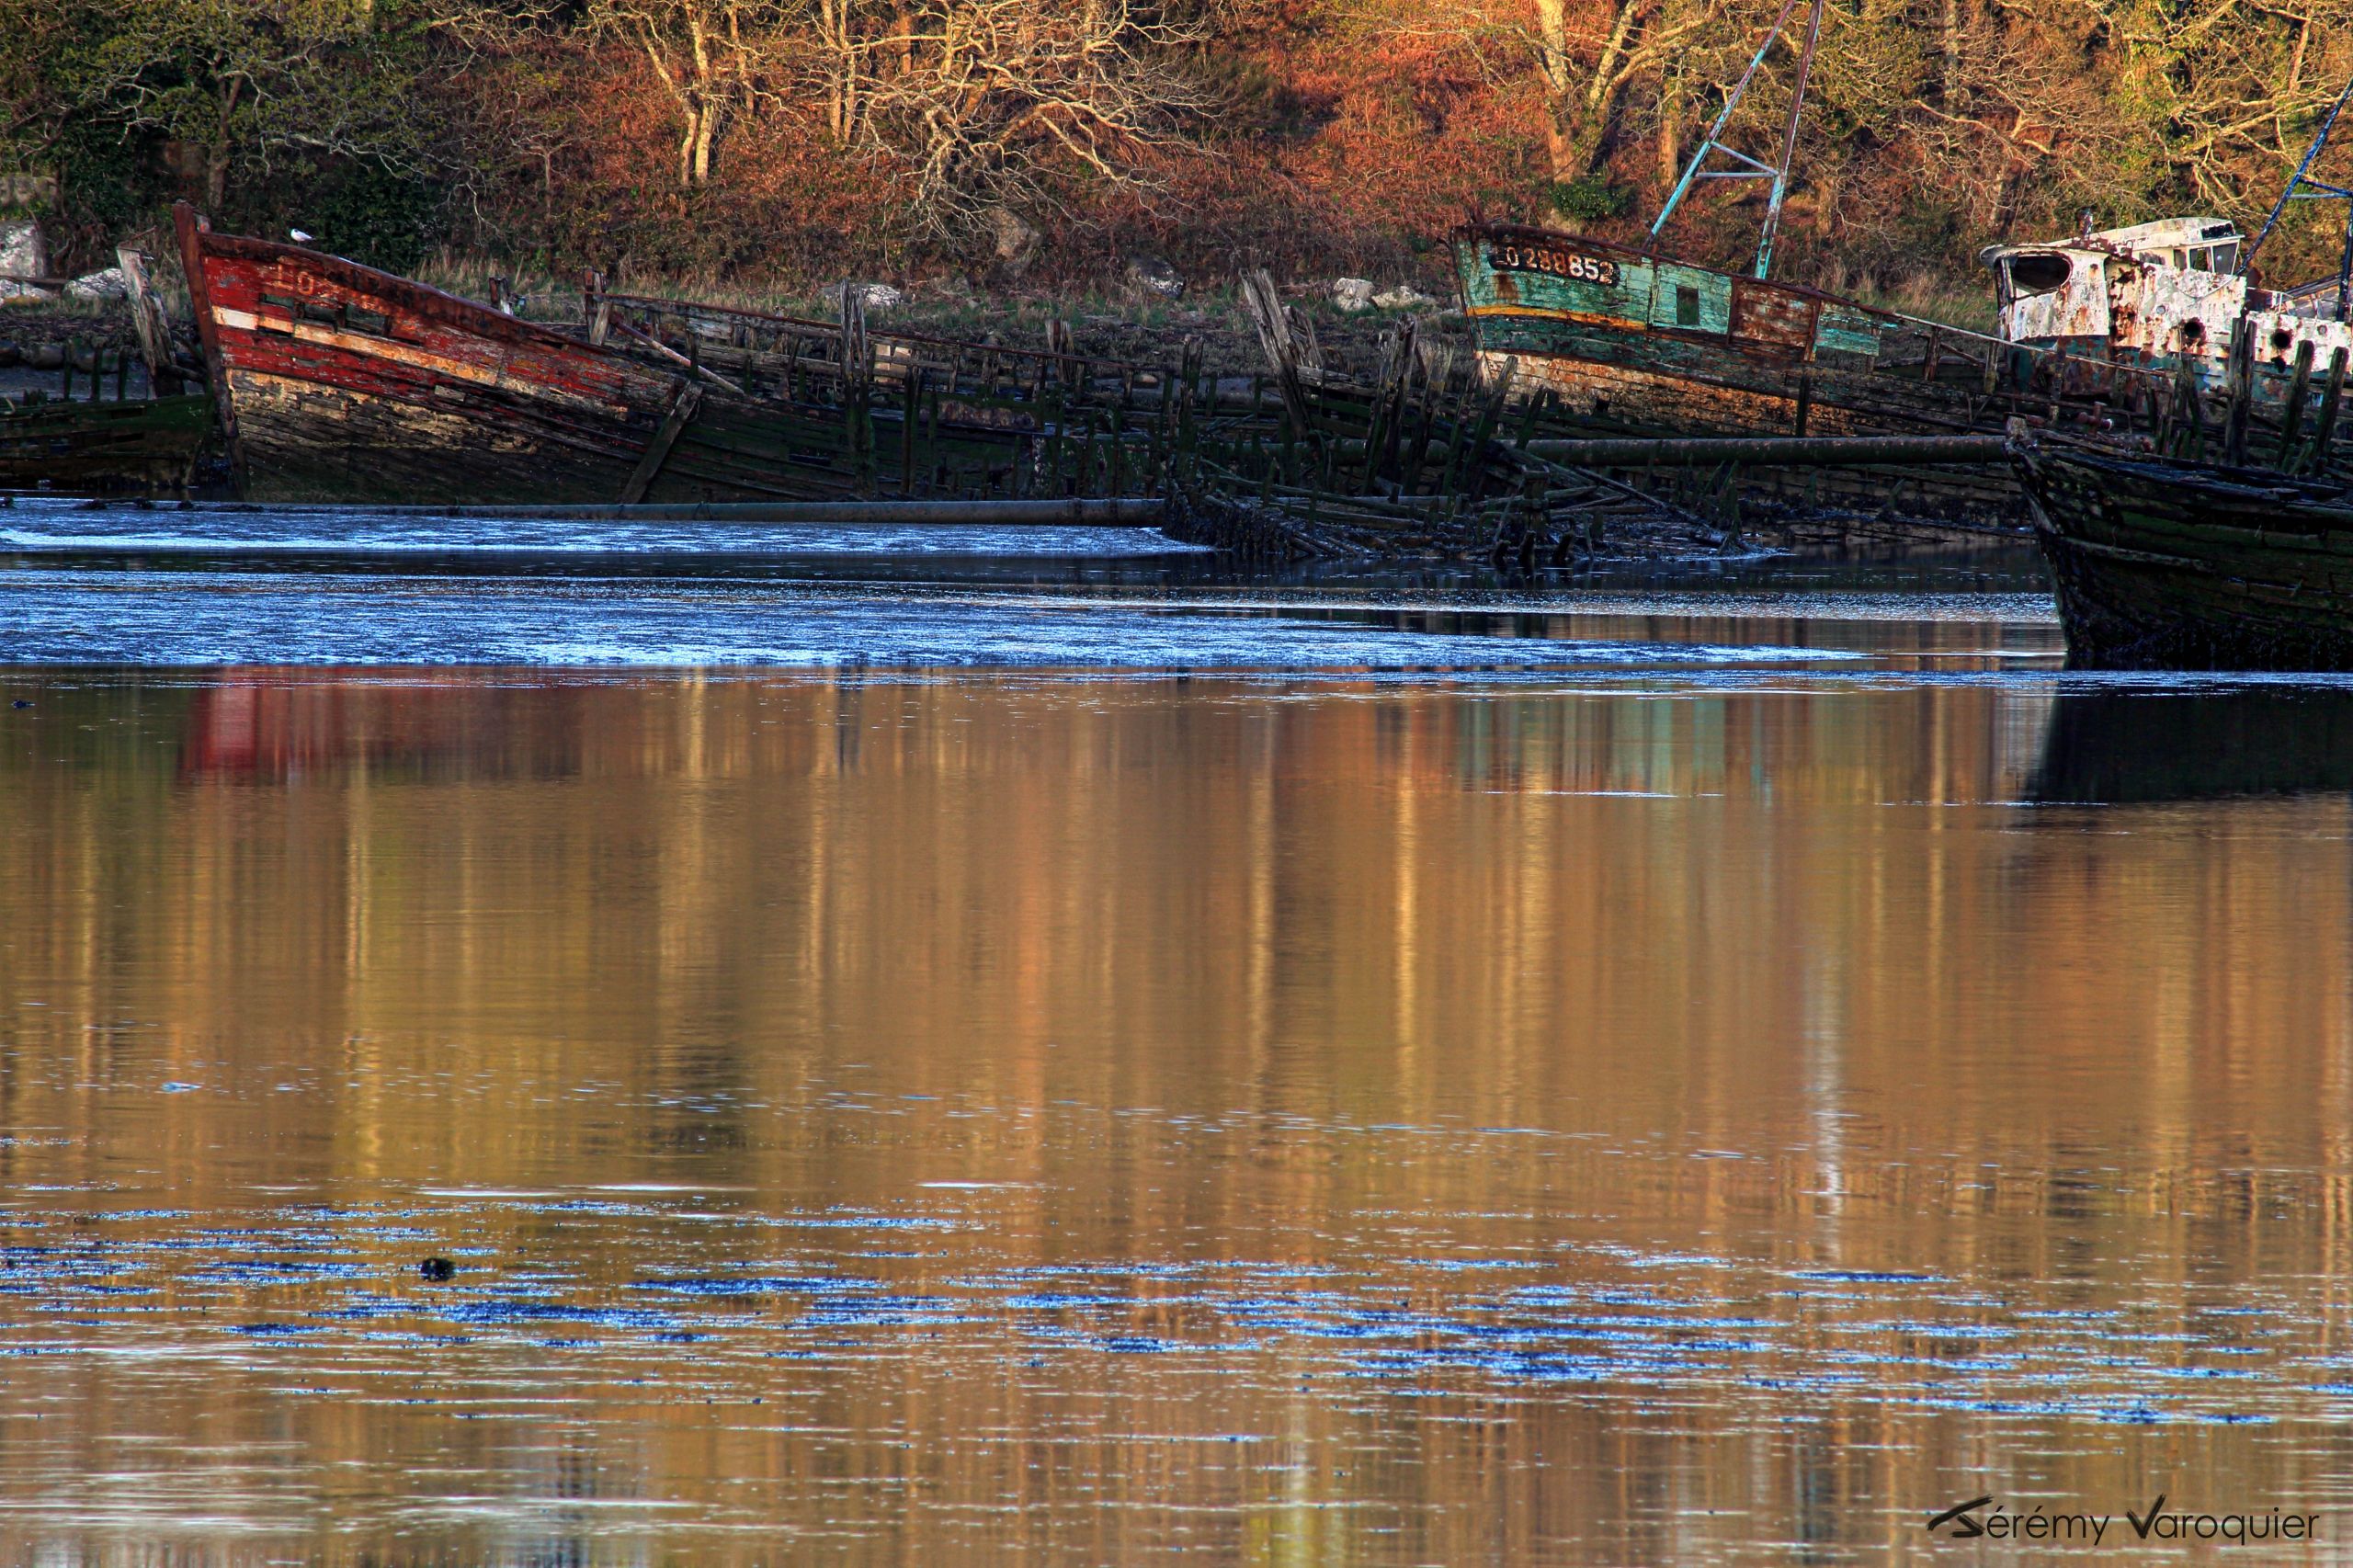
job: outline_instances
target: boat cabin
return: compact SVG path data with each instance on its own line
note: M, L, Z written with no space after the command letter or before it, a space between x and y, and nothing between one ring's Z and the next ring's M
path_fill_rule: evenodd
M2222 372L2242 319L2255 334L2254 354L2256 364L2284 367L2293 359L2299 342L2311 340L2319 363L2325 365L2336 347L2353 347L2353 330L2322 313L2334 303L2334 292L2278 294L2256 286L2236 271L2245 240L2234 223L2215 217L2183 217L2082 234L2061 242L1988 247L1980 257L1995 275L2001 338L2030 347L2065 348L2090 358L2154 365L2187 358L2201 377Z

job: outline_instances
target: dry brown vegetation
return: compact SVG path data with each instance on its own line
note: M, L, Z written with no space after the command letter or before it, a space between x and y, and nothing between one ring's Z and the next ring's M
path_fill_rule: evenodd
M1563 222L1637 238L1779 6L1744 0L0 0L0 97L10 164L63 177L55 226L70 261L90 260L185 194L243 229L305 228L331 247L404 267L440 252L553 275L591 265L627 278L791 290L852 272L1036 290L1115 281L1136 254L1164 255L1197 278L1227 278L1252 257L1292 275L1444 279L1443 233L1471 212ZM1988 240L2194 210L2257 222L2353 64L2353 0L1830 0L1781 253L1786 274L1919 304L1980 293L1971 257ZM1679 214L1665 243L1686 253L1731 261L1750 243L1758 190L1714 187ZM1764 152L1786 110L1792 60L1776 49L1731 133ZM2336 213L2309 207L2268 264L2275 278L2325 267Z

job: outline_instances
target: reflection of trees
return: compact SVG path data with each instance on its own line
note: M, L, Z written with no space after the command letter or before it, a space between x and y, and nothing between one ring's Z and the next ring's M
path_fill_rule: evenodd
M2343 1278L2350 1125L2342 804L2296 801L2098 814L2019 811L2014 698L1980 688L1630 694L1157 681L413 680L404 676L252 687L246 715L141 692L77 697L68 724L0 732L1 1100L14 1127L56 1128L66 1148L0 1153L47 1182L154 1171L180 1207L247 1204L257 1173L343 1203L428 1184L506 1188L586 1182L708 1184L722 1209L905 1212L930 1181L991 1181L982 1223L885 1258L871 1236L792 1233L767 1251L845 1259L913 1293L1005 1264L1254 1259L1340 1268L1338 1288L1451 1301L1474 1286L1406 1262L1448 1249L1528 1263L1512 1281L1624 1285L1604 1251L1723 1258L1727 1290L1766 1290L1790 1268L1899 1269L2005 1282L2006 1302L2133 1303L2188 1322L2206 1281ZM1425 1502L1426 1559L1534 1556L1605 1521L1627 1561L1704 1555L1697 1518L1802 1492L1821 1529L1970 1460L1952 1425L1862 1396L1808 1410L1836 1442L1756 1444L1728 1398L1665 1404L1638 1379L1561 1392L1451 1383L1442 1422L1297 1387L1321 1352L1276 1346L1260 1378L975 1373L954 1334L855 1363L702 1368L717 1391L798 1400L788 1433L643 1405L637 1364L579 1351L590 1407L637 1436L568 1462L613 1495L698 1495L716 1474L879 1529L898 1496L810 1491L804 1478L915 1448L936 1494L1026 1498L1042 1521L1131 1452L1050 1441L1077 1381L1104 1432L1278 1433L1300 1450L1406 1454L1385 1488ZM470 1235L506 1258L556 1256L606 1289L723 1243L486 1207ZM1314 1505L1348 1486L1283 1466L1171 1466L1133 1484L1343 1553ZM321 1451L373 1461L449 1440L421 1415L321 1417ZM1904 1324L1854 1321L1821 1330L1817 1350L1916 1353ZM92 1087L168 1078L230 1085L152 1114ZM1138 1318L1177 1336L1212 1331L1174 1299ZM1255 1488L1262 1470L1306 1487L1291 1513ZM103 751L51 751L86 722L118 734ZM191 763L219 725L254 744ZM274 1395L205 1393L263 1421Z

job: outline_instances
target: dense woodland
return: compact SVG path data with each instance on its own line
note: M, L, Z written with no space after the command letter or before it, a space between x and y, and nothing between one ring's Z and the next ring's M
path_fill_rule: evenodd
M1777 0L0 0L7 166L60 177L51 226L68 262L93 261L184 195L251 233L302 226L327 247L403 268L444 247L557 272L594 265L623 278L796 288L850 272L1042 289L1116 277L1139 252L1212 278L1252 257L1290 275L1441 278L1445 231L1475 211L1638 236L1778 9ZM1977 291L1972 256L1988 240L2196 210L2257 222L2353 68L2353 0L1830 0L1781 249L1786 275L1855 290ZM1745 255L1762 192L1754 182L1711 186L1676 219L1667 244L1714 260ZM1786 111L1796 51L1776 48L1726 138L1768 155ZM2310 203L2267 268L2275 278L2328 267L2341 210Z

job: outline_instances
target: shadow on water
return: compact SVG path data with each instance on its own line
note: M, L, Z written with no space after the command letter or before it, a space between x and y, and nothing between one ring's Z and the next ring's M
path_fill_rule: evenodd
M2068 693L2056 699L2046 730L2042 756L2029 784L2030 798L2054 803L2131 803L2353 790L2353 691L2318 688L2244 689L2188 692L2098 691Z

